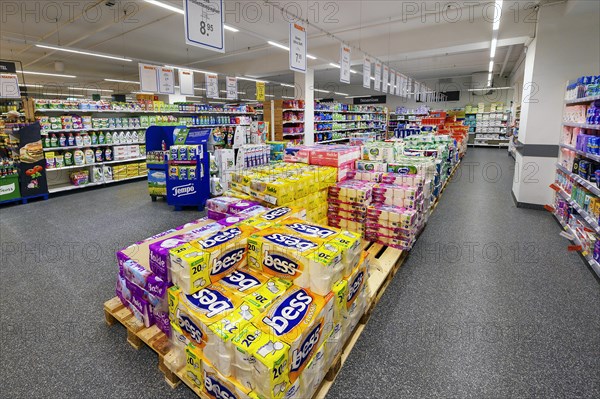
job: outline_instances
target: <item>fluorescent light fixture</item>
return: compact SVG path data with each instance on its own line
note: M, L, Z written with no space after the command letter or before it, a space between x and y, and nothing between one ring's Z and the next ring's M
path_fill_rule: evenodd
M358 72L351 69L350 68L350 72L354 74L357 74Z
M338 92L334 92L334 94L342 96L347 96L350 94Z
M489 65L488 73L489 71L490 73L493 72L493 67L494 65L493 60L490 60Z
M312 60L317 60L317 57L313 56L309 54L305 55L308 56L306 57Z
M314 93L315 92L330 93L330 91L318 89L313 89Z
M488 88L481 88L479 89L469 89L467 90L472 92L475 91L487 91L490 89ZM494 90L505 90L512 89L512 87L495 87ZM488 80L488 84L490 83Z
M497 39L495 38L493 38L491 43L490 58L494 59L496 50L497 43Z
M295 99L295 97L291 96L281 96L281 98L288 99Z
M181 9L168 4L163 3L159 1L153 0L144 0L145 2L161 7L180 14L184 14L184 10Z
M237 94L246 94L246 92L244 92L238 91ZM225 93L227 93L227 90L220 90L220 92Z
M83 95L77 94L59 93L37 93L38 95L51 96L57 96L78 97L84 97ZM34 94L36 94L35 92Z
M493 31L495 31L499 30L501 15L502 10L503 0L495 0L494 16L493 27Z
M223 26L225 30L228 30L232 32L239 32L239 29L233 27L225 24Z
M131 92L131 94L135 94L148 95L153 95L155 94L150 92L134 91L136 92Z
M237 79L241 80L252 81L256 82L269 83L268 81L257 79L246 77L237 77Z
M206 91L206 88L198 88L196 87L193 89L201 91Z
M44 85L36 84L24 84L20 86L33 87L44 87ZM54 87L54 85L50 85L50 87Z
M122 57L95 53L84 51L69 49L61 47L49 46L47 45L37 44L36 47L71 53L86 55L122 61L131 62L132 60L128 58Z
M104 81L120 83L138 84L139 86L140 82L134 81L121 80L115 79L104 79Z
M207 101L211 104L226 104L225 102L213 101Z
M329 65L339 69L340 67L341 69L341 66L337 64L333 63L329 63Z
M295 86L290 84L280 83L281 86L295 88Z
M374 77L370 77L371 80L375 81L375 78Z
M489 73L488 76L488 81L491 81L492 77L492 73Z
M269 44L272 46L277 47L283 49L287 51L289 51L289 47L283 45L279 43L272 41L268 41L268 45Z
M67 89L78 90L86 90L102 92L115 92L112 90L104 89L100 89L91 87L87 88L75 87L70 87Z
M217 74L219 73L202 70L192 68L175 66L171 65L165 65L166 68L180 69L187 70L194 72L205 74L212 74L219 75Z
M76 78L76 76L72 75L59 74L49 73L38 72L30 71L22 71L23 75L24 74L40 75L45 76L61 77L68 78ZM21 72L21 71L17 71L20 72Z
M271 98L276 96L273 95L265 94L265 97L271 97Z

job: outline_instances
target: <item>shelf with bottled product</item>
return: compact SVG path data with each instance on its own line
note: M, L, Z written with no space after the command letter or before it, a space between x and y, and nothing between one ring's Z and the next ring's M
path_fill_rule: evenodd
M600 276L600 268L598 264L600 257L600 244L598 240L600 233L600 190L599 186L600 168L600 76L583 76L567 85L563 115L562 134L559 145L560 150L556 170L555 183L550 186L556 193L555 202L551 208L555 216L568 233L576 248L584 257L595 272Z

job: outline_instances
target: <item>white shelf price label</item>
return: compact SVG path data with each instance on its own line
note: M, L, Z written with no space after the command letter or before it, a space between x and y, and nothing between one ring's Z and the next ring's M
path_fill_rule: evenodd
M375 80L374 89L377 91L381 91L381 66L382 66L381 62L377 61L375 64L375 77L374 75Z
M175 90L174 69L166 67L160 67L159 70L159 94L175 94Z
M184 7L185 40L187 44L196 46L223 53L225 51L224 46L223 0L184 0Z
M226 83L227 99L232 100L236 100L237 98L237 78L228 76L226 78Z
M351 50L349 46L342 44L340 48L340 82L350 84L350 70Z
M363 87L366 88L370 89L372 63L370 58L366 57L365 57L363 61Z
M218 75L214 74L207 74L205 75L206 85L206 92L207 98L219 98L218 77Z
M304 27L294 23L290 23L289 44L290 42L289 63L289 68L294 71L302 72L306 72L307 65L306 48L307 48L306 31Z

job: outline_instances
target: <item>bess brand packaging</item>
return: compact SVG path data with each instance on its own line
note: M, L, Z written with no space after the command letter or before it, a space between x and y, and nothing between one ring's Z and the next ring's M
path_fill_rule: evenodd
M242 225L229 228L170 250L173 282L179 286L185 294L191 294L217 281L234 270L244 265L246 261L246 239L257 230L249 226Z

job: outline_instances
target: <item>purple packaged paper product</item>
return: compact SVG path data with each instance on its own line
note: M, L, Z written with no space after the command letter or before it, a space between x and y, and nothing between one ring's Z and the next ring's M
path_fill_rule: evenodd
M171 328L168 311L160 310L156 308L152 307L152 314L154 323L167 337L171 338Z
M227 213L230 205L235 203L240 202L240 199L231 197L222 196L220 197L212 198L207 200L206 204L207 210L212 210L223 213Z
M132 260L127 260L123 265L124 277L133 283L143 288L153 295L160 297L163 297L167 287L167 283L163 280L155 275L151 271L146 269L142 266Z
M190 242L196 239L198 239L216 232L221 230L223 227L222 225L216 222L212 222L205 225L195 229L189 231L181 235L186 242Z
M123 305L128 306L129 301L131 297L131 291L127 288L126 279L120 276L117 277L115 293L120 300Z
M153 306L160 306L162 301L166 300L166 296L163 298L154 295L149 292L141 287L130 281L131 280L124 279L125 283L125 287L131 296L136 296L143 299Z
M164 281L168 282L170 281L169 277L170 259L169 250L182 245L188 242L182 235L178 235L153 243L149 245L149 265L151 270L160 278Z
M233 203L228 206L228 213L231 214L235 215L242 211L243 211L254 206L259 205L258 203L251 201L247 201L243 200L236 203Z
M142 321L147 328L154 324L154 318L152 313L150 307L149 303L141 297L136 295L132 295L129 302L131 306L129 307L138 320Z
M245 215L241 215L237 214L239 215L231 215L225 218L218 221L218 223L224 227L228 227L238 223L249 218L251 216Z
M253 217L268 211L269 209L261 205L256 205L252 207L251 207L239 212L238 216L241 215L245 215L249 217Z
M210 209L207 210L207 215L210 219L214 220L218 220L217 221L225 218L232 215L230 215L226 213Z

